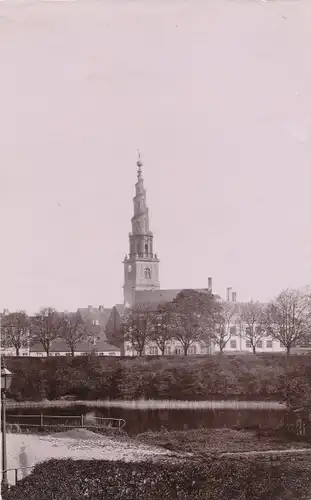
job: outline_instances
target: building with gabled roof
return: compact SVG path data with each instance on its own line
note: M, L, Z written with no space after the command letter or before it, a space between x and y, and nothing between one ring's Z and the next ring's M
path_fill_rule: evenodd
M78 308L77 312L80 314L83 321L87 326L88 330L88 335L92 336L98 340L107 340L106 335L106 327L110 317L113 308L105 308L102 305L97 308L89 304L87 308Z

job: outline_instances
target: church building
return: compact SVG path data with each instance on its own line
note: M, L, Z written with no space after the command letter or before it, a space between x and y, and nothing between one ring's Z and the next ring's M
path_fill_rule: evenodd
M142 168L143 164L139 155L137 163L137 181L135 185L135 195L133 199L133 215L131 219L131 231L129 234L129 253L125 255L123 262L124 270L123 305L116 305L113 309L106 328L106 334L108 341L120 347L121 353L129 355L134 354L129 346L124 346L120 336L120 325L122 316L127 308L143 306L156 310L160 304L169 302L173 300L182 289L160 289L159 257L154 251L154 244L153 235L149 225L149 212L147 204L146 191L142 174ZM189 353L207 353L208 346L198 346L194 345L189 349ZM168 346L169 354L182 354L181 346ZM158 354L156 345L151 345L147 350L146 354ZM208 277L208 289L212 290L212 279Z
M160 274L159 270L160 260L155 252L153 234L149 225L149 213L147 202L146 191L142 174L142 168L143 164L139 155L137 163L137 181L135 185L135 195L133 199L133 215L131 219L131 231L129 235L129 250L123 261L124 270L123 303L113 307L106 327L106 338L109 343L119 347L122 355L136 355L129 343L123 341L120 334L121 319L126 309L141 306L156 310L161 303L171 302L182 289L160 289ZM241 324L237 325L235 318L230 328L230 338L224 350L228 353L245 352L251 352L251 347L245 337L244 333L246 326ZM205 354L219 351L217 344L207 345L203 342L198 342L193 344L189 350L188 354ZM279 343L270 339L264 339L257 347L258 352L271 352L284 350ZM176 341L172 341L171 345L168 345L166 354L183 354L182 346ZM226 301L234 303L238 315L240 305L236 299L236 293L229 287L227 291ZM152 343L146 347L145 354L153 355L160 354L156 345ZM208 287L200 291L212 290L212 278L208 276Z

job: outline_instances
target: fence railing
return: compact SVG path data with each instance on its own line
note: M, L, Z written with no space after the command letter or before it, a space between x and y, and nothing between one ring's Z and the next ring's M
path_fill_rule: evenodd
M8 414L6 418L16 420L12 422L7 421L7 425L14 425L32 427L60 427L82 428L86 427L91 428L104 428L123 429L126 423L124 419L111 418L105 417L90 417L83 415L72 415L68 416L64 415L46 415L42 413L41 414L31 415L16 415ZM19 421L22 419L31 419L31 422L23 423Z
M1 477L3 477L3 474L6 473L14 472L14 481L10 481L8 485L9 489L12 486L16 485L19 480L25 478L31 471L35 466L33 465L31 466L14 468L10 468L5 470L1 470ZM19 471L21 471L21 473L19 476Z

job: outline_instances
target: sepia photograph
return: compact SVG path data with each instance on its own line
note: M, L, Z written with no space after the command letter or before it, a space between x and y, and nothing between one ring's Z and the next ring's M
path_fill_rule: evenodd
M1 500L311 500L311 0L0 0L0 238Z

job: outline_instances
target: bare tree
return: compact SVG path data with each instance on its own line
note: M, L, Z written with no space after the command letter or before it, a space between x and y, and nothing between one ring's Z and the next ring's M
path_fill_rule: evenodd
M288 355L290 354L290 350L300 344L307 341L310 335L311 323L311 299L310 295L296 289L286 289L279 294L275 300L268 305L265 316L267 331L271 337L280 342L286 349Z
M16 356L19 356L21 349L29 346L29 319L25 311L17 311L17 312L9 313L3 316L2 320L2 324L1 341L4 347L11 347L15 349Z
M237 307L236 303L224 301L220 303L221 309L215 317L214 326L211 334L211 338L215 344L219 347L220 353L221 355L224 349L230 340L233 334L231 327L233 319L237 311Z
M172 325L171 312L164 307L159 307L158 311L155 311L151 316L151 331L150 340L154 341L160 350L162 355L164 357L166 348L169 343L173 338L173 332Z
M255 355L257 345L266 335L265 322L264 317L264 307L262 303L256 302L251 301L246 303L240 304L240 323L243 327L243 337L249 342Z
M151 337L152 328L151 317L153 312L148 306L140 304L139 307L136 307L128 311L124 316L122 320L121 328L123 339L124 340L129 342L140 356L144 355L145 348Z
M62 338L64 339L68 346L71 352L71 355L74 356L75 354L77 344L83 340L86 336L87 332L87 326L78 312L74 313L71 313L64 315L63 320L62 328L61 330L62 334Z
M184 351L184 355L188 354L189 347L195 343L204 341L205 343L209 342L215 325L216 317L220 309L218 302L213 297L209 291L203 292L195 290L182 290L172 302L166 306L171 313L171 324L174 331L173 336L175 340L179 341Z
M63 325L63 317L54 309L50 307L46 307L48 308L43 308L32 318L31 325L32 340L36 341L41 343L48 357L49 355L51 346L53 341L57 338L61 336L61 332Z

